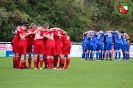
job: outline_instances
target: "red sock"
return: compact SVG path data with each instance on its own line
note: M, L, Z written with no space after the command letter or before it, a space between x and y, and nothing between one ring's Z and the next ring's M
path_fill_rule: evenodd
M37 59L38 58L34 57L34 68L37 68Z
M28 59L28 67L31 68L31 64L32 58L30 56Z
M53 68L54 64L54 58L52 58L51 61L51 68Z
M43 64L43 58L41 56L40 61L40 68L42 68Z
M13 58L13 68L15 68L15 55Z
M47 62L46 58L44 58L45 68L47 68Z
M57 67L58 59L59 58L55 58L54 61L54 67Z
M60 67L63 68L64 68L64 61L65 63L64 58L61 58L60 61Z
M21 60L21 67L22 69L26 68L25 60Z
M37 67L38 69L39 61L40 61L38 57L37 59Z
M50 64L51 60L50 62L50 58L45 59L47 60L47 67L50 68L51 67Z
M25 61L24 64L26 68L26 55L24 58Z
M66 64L65 68L68 68L70 62L70 58L67 58L66 60Z
M20 57L18 55L16 58L16 68L20 68Z
M14 63L16 69L17 67L17 59L15 55L14 59Z

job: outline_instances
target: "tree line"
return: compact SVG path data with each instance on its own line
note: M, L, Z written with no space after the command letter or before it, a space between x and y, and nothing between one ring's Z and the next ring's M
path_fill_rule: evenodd
M59 27L67 31L71 39L71 41L76 42L80 42L82 39L82 33L92 28L94 28L96 31L103 30L105 31L109 29L114 30L118 30L116 29L123 30L128 33L131 37L131 41L133 42L133 12L126 17L122 17L116 13L114 5L117 0L0 0L0 42L8 42L12 40L12 36L11 31L13 29L18 25L21 25L21 22L26 21L28 21L30 23L41 23L42 25L45 23L50 23L57 27ZM118 0L121 1L128 1L126 0Z

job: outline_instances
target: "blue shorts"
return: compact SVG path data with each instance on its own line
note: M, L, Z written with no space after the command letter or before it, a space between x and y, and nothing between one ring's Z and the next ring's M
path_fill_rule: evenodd
M122 51L128 51L128 44L124 44L123 46L122 44Z
M82 50L84 54L87 50L87 48L83 47Z
M99 50L103 50L103 45L101 44L97 44L96 48L97 52Z
M87 50L90 50L90 43L88 42L86 42L86 46Z
M122 44L121 43L117 43L115 44L114 45L114 50L120 50L122 48Z
M104 45L105 50L112 50L112 43L109 42L105 43L105 47Z
M95 44L90 44L90 50L92 51L96 51L96 47Z

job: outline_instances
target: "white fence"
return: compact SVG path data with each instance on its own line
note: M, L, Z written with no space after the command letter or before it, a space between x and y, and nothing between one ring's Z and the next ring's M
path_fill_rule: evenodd
M13 56L12 48L11 43L12 42L0 42L0 57L6 57ZM72 46L70 56L73 57L81 57L82 51L81 43L72 43ZM133 57L133 44L131 44L130 49L130 56Z

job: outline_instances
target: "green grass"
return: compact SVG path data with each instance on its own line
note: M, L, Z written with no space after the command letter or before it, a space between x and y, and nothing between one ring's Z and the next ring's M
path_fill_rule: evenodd
M130 61L89 61L83 61L79 58L71 58L71 62L68 70L44 70L24 69L13 69L12 66L12 58L0 58L0 88L133 88L133 59L132 57ZM124 80L124 84L123 82Z

